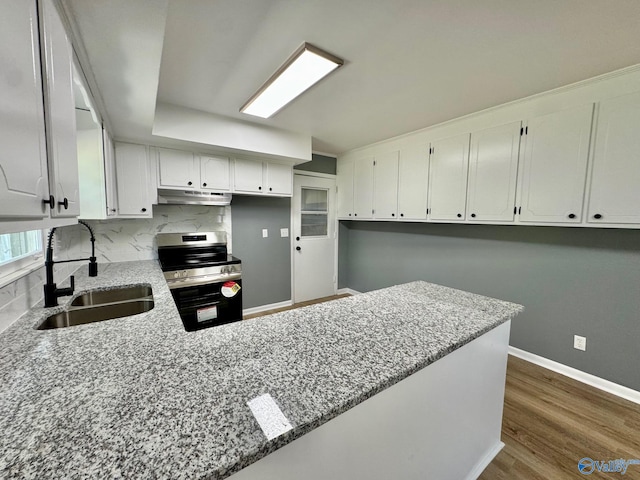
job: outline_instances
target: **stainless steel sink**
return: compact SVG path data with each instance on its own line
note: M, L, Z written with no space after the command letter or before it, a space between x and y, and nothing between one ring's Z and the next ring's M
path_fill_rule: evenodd
M85 293L74 299L71 305L67 310L47 317L37 326L38 330L54 329L96 322L129 316L149 311L154 308L154 303L151 286L134 286Z
M72 301L71 306L89 306L117 302L145 299L152 296L152 290L150 286L142 286L137 286L118 288L108 290L90 291L79 296Z

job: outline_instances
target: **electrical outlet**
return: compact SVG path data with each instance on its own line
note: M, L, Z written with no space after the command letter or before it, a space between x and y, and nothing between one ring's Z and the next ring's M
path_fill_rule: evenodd
M262 236L263 238L267 238L268 236L268 229L262 229Z
M574 348L582 351L586 351L586 337L575 335L574 336Z

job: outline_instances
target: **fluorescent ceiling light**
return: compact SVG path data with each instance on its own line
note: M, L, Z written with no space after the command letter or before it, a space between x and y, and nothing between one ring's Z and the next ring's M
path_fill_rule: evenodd
M264 118L272 116L293 100L331 72L343 64L342 60L305 42L267 81L241 108L240 112Z

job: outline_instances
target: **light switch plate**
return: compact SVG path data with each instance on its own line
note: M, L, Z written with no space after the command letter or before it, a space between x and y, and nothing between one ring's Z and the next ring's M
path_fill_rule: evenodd
M288 237L289 235L289 229L287 228L281 228L280 230L280 234L282 238Z
M263 238L267 238L268 236L268 229L262 229L262 236Z

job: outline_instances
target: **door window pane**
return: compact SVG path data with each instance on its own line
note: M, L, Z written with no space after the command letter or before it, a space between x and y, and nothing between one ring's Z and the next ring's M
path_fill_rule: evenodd
M305 237L316 236L327 236L328 228L328 191L325 189L316 189L303 187L301 190L301 236Z

